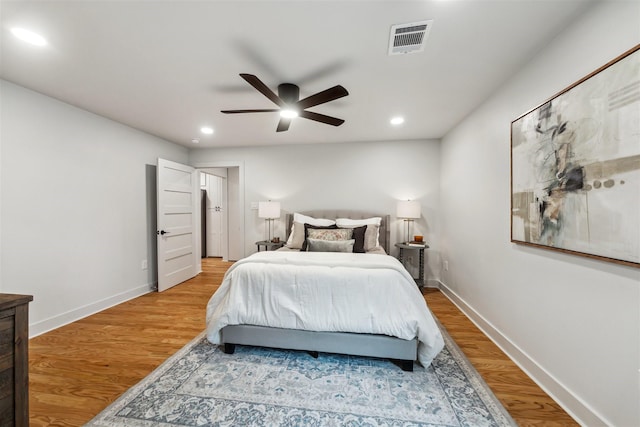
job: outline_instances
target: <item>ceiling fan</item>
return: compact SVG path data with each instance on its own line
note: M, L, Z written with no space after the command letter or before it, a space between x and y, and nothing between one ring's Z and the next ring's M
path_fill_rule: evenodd
M345 120L305 110L311 107L338 99L348 95L348 91L342 86L338 85L317 93L301 100L299 98L299 88L296 84L284 83L279 85L277 95L271 90L257 77L251 74L240 74L241 77L257 90L281 108L273 109L221 110L221 112L226 114L249 113L272 112L280 112L281 117L276 130L277 132L288 131L292 118L300 117L335 126L340 126Z

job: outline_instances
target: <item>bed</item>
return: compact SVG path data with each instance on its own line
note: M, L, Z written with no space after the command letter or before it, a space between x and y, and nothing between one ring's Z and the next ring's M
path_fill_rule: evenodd
M403 370L411 371L416 360L427 367L444 345L440 331L413 279L398 260L388 255L390 243L389 216L349 211L313 211L288 215L286 219L287 245L279 251L258 252L235 263L227 272L220 287L207 304L207 338L211 343L223 345L225 353L233 353L236 344L309 351L315 357L321 352L387 358L398 362ZM360 230L360 243L352 243L358 238L348 239L349 244L358 246L366 235L365 253L315 251L316 247L310 247L311 251L301 251L291 240L299 237L300 225L294 218L326 219L343 219L338 226L308 225L304 227L305 244L335 245L312 238L327 233L340 234L343 228L352 228L352 238ZM361 225L372 218L379 218L377 225ZM334 244L343 246L346 241L340 240Z

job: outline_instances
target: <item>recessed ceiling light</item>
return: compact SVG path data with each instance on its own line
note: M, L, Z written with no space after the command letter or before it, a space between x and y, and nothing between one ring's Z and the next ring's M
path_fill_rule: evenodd
M214 133L214 130L210 127L201 127L200 131L204 134L205 134L209 135Z
M192 143L197 144L201 141L197 138L193 138L191 141Z
M390 121L391 124L394 125L399 125L403 123L404 123L404 118L399 116L395 117L393 117Z
M292 109L282 109L280 112L280 116L284 118L294 118L299 116L297 115L299 115L297 111Z
M48 44L45 38L34 32L21 28L16 27L11 29L12 34L18 38L28 43L38 46L44 46Z

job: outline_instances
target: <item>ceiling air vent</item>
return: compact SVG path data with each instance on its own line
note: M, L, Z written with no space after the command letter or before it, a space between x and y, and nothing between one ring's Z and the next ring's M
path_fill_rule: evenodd
M433 22L432 20L396 25L391 27L388 55L392 55L423 52L427 38Z

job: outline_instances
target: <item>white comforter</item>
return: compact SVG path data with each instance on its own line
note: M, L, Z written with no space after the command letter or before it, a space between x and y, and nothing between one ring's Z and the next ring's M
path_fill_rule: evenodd
M235 263L227 272L221 285L207 305L207 339L214 344L221 344L221 330L224 326L245 324L295 329L383 334L409 340L418 337L418 359L423 366L428 366L444 345L442 336L414 281L399 261L388 255L348 253L300 252L269 251L256 253Z

